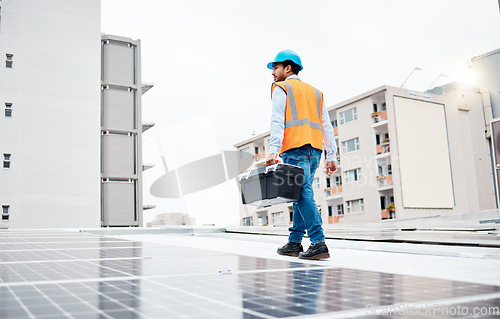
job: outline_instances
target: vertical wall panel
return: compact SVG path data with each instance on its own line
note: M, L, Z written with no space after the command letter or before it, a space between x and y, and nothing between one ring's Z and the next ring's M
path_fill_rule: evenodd
M103 104L102 111L103 113L102 124L106 129L110 130L131 131L135 129L135 91L127 88L110 86L109 88L102 91L103 97Z
M103 79L105 83L109 83L125 85L132 85L136 82L134 78L135 74L135 56L134 58L135 51L134 46L131 46L127 43L115 41L110 41L110 43L103 46L104 62L105 66L106 66Z
M140 194L142 173L141 156L140 152L142 131L140 109L142 89L140 83L140 41L113 35L102 35L102 42L102 101L102 146L102 173L103 215L102 226L142 226L142 194Z
M454 200L451 168L444 105L406 98L394 97L394 106L396 121L396 128L399 151L398 155L400 168L403 204L404 208L454 208Z
M103 135L103 172L105 177L118 177L127 178L125 177L133 178L135 174L135 155L134 157L135 149L134 136L111 134L107 135Z
M112 226L127 226L137 224L133 221L137 221L136 212L136 190L135 183L111 182L105 182L103 185L103 207L106 214L104 214L104 224Z

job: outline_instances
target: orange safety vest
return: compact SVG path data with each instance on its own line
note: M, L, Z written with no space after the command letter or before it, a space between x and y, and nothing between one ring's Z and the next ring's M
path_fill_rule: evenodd
M323 94L312 86L297 79L289 79L285 81L273 83L271 93L278 86L284 90L287 96L286 104L284 137L280 151L280 154L290 149L299 147L309 144L314 148L322 150L323 146L322 116L323 100Z

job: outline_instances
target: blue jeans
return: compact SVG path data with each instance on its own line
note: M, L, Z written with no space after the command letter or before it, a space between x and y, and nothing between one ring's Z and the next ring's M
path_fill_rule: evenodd
M303 237L306 231L312 243L325 242L322 226L322 220L314 199L314 192L312 186L315 172L319 165L321 157L322 151L309 145L304 146L286 151L282 154L283 162L289 164L301 167L304 171L303 182L299 201L293 203L294 212L293 215L293 227L289 228L290 233L289 240L291 242L301 243Z

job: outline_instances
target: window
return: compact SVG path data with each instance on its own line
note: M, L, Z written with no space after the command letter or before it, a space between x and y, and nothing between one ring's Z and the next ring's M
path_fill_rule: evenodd
M383 176L383 167L382 166L378 166L378 174L379 176Z
M346 203L347 209L347 213L361 212L365 210L364 209L363 199L357 199L359 200L355 200L347 201Z
M6 68L12 68L13 60L13 54L6 54Z
M280 212L276 213L272 213L273 223L274 224L281 224L285 221L284 220L283 212Z
M333 120L331 123L334 128L338 126L337 121L338 120Z
M8 221L9 219L9 210L10 206L6 205L3 205L2 208L2 221Z
M244 226L253 226L253 217L245 217L247 218L243 218L243 222Z
M331 187L330 184L330 178L327 177L326 180L326 186L327 188Z
M12 117L12 103L5 103L5 117Z
M373 103L373 112L377 112L377 104Z
M264 212L258 213L257 214L257 226L267 226L268 224L268 218L267 211Z
M337 215L344 215L344 208L343 204L339 204L338 206L337 204Z
M312 182L313 189L317 190L320 189L320 183L319 178L314 178L313 183Z
M255 147L255 154L256 156L259 152L259 148L257 147Z
M389 164L387 167L388 167L388 175L392 175L392 165Z
M356 108L352 108L352 109L342 112L340 114L341 125L348 123L352 121L357 120L357 113Z
M385 210L387 206L386 203L386 197L384 196L380 196L380 198L381 210Z
M336 186L338 186L342 185L342 180L341 176L336 176L335 179Z
M8 169L10 168L11 156L11 154L3 154L4 156L3 168Z
M289 221L292 222L293 222L293 210L291 211L289 211Z
M382 111L385 111L386 109L386 103L384 103L386 102L382 103Z
M359 138L355 138L350 140L344 141L342 143L342 152L344 153L348 153L354 151L359 150Z
M359 181L361 176L360 171L362 169L358 168L357 169L349 170L344 172L344 177L346 181L346 183L351 183Z
M334 216L333 215L333 210L332 206L328 206L328 217Z

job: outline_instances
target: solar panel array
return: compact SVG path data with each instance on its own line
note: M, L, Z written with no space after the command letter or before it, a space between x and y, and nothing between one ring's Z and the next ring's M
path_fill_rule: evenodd
M442 310L460 306L471 311L453 317L473 317L473 309L481 305L491 307L500 306L500 287L469 283L309 264L291 257L290 261L261 258L160 244L130 241L84 233L64 231L23 231L1 230L0 235L0 318L272 318L299 317L313 315L326 318L339 317L353 317L384 318L388 311L407 311L399 316L411 313L411 309L424 309L426 304L443 305L440 313L418 312L420 317L429 318L450 317ZM499 317L500 313L492 313L492 318ZM482 314L476 318L488 318Z

